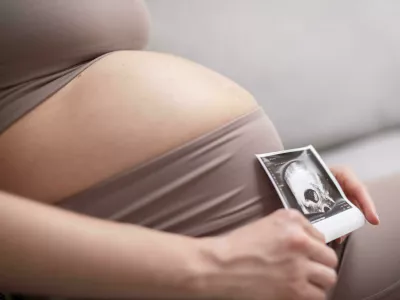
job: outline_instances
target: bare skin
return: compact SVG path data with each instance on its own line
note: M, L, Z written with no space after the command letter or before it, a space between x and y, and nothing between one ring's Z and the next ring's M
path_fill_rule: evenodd
M126 51L113 53L95 64L80 76L63 89L16 123L0 137L0 189L49 203L54 203L111 176L157 156L189 141L257 108L257 104L249 93L230 80L201 66L180 58L155 53Z

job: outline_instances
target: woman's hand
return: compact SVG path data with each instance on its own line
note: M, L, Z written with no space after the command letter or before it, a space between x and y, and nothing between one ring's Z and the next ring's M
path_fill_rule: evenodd
M343 166L335 166L330 168L333 174L336 178L349 200L361 210L365 216L368 222L374 225L378 225L380 222L376 209L371 197L368 192L366 186L361 182L350 168ZM347 236L345 236L338 239L337 242L341 243L345 240Z
M246 299L263 300L267 299L284 300L288 299L305 300L326 300L326 292L335 284L337 276L335 270L338 260L333 250L327 246L323 235L313 227L309 221L298 211L281 209L260 220L236 230L227 235L213 238L205 238L209 243L207 260L212 266L211 271L205 271L201 286L209 292L213 292L213 298L242 300Z

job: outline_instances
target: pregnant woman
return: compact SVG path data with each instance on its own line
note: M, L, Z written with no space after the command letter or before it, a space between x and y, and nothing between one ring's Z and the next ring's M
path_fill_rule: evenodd
M396 231L397 221L396 212L399 179L388 179L371 185L370 190L379 209L382 224L376 227L366 226L354 234L337 250L339 261L333 250L325 245L323 237L298 212L281 210L280 202L255 159L255 153L281 150L282 146L272 124L249 93L228 79L195 63L168 55L139 51L145 46L148 35L148 15L141 0L81 0L59 1L35 0L5 0L0 2L0 191L0 291L17 294L63 298L134 299L324 299L329 291L332 299L400 299L400 241ZM375 209L364 186L346 168L333 168L334 172L350 199L360 206L370 223L379 224Z

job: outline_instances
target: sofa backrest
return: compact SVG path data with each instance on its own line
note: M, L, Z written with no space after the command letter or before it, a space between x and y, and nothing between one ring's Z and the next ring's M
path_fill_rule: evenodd
M202 0L147 0L153 22L152 35L148 49L176 54L191 59L228 76L252 92L274 122L286 146L291 147L312 144L320 148L326 148L389 127L400 125L400 5L400 1L344 0Z

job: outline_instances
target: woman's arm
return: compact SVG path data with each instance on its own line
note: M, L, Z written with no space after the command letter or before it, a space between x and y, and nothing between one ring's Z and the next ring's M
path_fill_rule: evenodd
M258 300L273 299L325 300L325 293L336 281L335 268L337 259L333 251L324 244L324 238L298 211L280 210L263 219L220 237L199 239L159 232L132 225L125 225L83 216L0 192L0 290L30 294L54 295L68 297L113 298L214 299L254 299Z
M88 296L96 298L145 297L182 298L195 298L197 292L194 281L201 269L205 267L205 261L201 260L202 253L200 241L192 238L159 232L131 225L120 224L83 216L0 192L0 291L33 294L52 294L62 296Z

